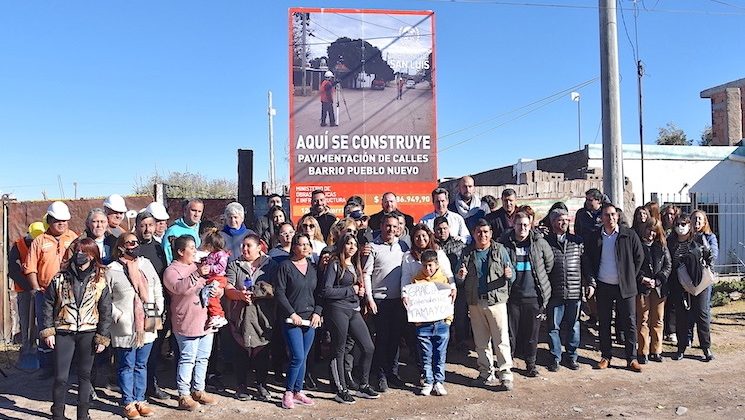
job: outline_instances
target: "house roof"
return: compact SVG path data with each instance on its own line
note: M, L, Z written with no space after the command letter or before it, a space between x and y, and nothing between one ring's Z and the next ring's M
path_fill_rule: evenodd
M741 88L745 87L745 78L733 81L704 90L700 94L700 98L711 98L715 94L724 90L728 88L740 87Z

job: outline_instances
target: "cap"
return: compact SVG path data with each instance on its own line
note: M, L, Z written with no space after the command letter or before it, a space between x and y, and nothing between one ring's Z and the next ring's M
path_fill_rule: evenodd
M121 195L116 194L112 194L104 200L103 205L113 211L121 213L127 212L127 209L125 201Z
M168 214L164 205L158 202L152 202L146 207L145 211L150 212L155 219L161 221L170 219L169 214Z

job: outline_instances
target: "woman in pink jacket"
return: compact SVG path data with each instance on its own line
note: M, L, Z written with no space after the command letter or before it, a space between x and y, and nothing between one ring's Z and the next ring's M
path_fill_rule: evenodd
M173 260L164 273L163 283L171 298L170 311L173 331L179 346L180 353L177 370L177 385L179 396L179 409L194 411L202 404L211 405L216 404L216 399L205 392L205 381L208 362L212 347L213 331L205 328L208 316L206 306L200 298L201 291L205 287L209 270L208 266L195 264L197 250L194 239L191 235L182 235L173 242ZM222 288L213 288L210 295L219 298L222 294Z

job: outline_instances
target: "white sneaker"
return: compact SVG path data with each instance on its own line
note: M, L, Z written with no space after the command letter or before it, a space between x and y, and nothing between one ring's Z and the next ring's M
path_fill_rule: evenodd
M446 389L445 388L443 383L439 383L439 382L434 384L434 391L436 395L440 396L444 396L448 394Z
M425 383L421 389L420 391L420 395L425 396L429 396L431 393L433 389L433 386L434 385Z

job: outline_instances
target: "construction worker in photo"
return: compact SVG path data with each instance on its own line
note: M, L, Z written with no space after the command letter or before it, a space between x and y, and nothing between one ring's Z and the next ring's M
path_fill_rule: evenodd
M335 84L333 72L327 70L324 74L324 79L320 86L321 114L321 126L326 127L326 115L328 115L330 126L334 127L337 126L336 119L333 108L335 90L334 86Z

